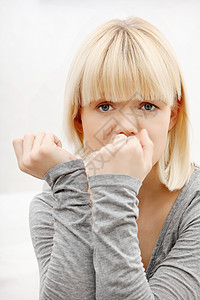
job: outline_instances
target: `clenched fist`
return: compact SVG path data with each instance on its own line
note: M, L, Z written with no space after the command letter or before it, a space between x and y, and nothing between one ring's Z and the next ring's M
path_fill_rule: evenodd
M98 151L94 152L90 155L86 161L86 171L89 176L101 174L116 174L114 173L129 175L143 181L148 174L152 168L153 164L153 144L148 135L146 129L142 129L137 135L127 137L126 135L122 134L118 134L113 141L114 142L103 147Z
M13 140L13 145L18 162L18 165L21 171L40 179L43 179L48 170L60 163L68 161L78 159L76 157L62 148L62 144L60 140L52 133L47 133L41 132L36 135L32 133L25 134L23 138L17 138Z

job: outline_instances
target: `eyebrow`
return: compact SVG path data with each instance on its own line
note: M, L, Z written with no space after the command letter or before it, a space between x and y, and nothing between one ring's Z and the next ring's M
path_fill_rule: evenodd
M146 103L151 102L155 103L159 105L165 105L166 103L164 101L155 99L156 100L152 99L135 99L120 101L119 102L117 101L108 100L104 99L98 99L100 100L95 100L89 103L89 106L92 107L94 105L96 105L101 102L103 103L104 102L115 104L120 104L122 105L126 103L126 102L130 102L133 101L137 103L148 102Z

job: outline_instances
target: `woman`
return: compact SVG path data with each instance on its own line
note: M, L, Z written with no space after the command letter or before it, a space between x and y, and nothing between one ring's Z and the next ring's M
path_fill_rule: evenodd
M15 139L13 143L20 169L28 174L45 180L50 188L33 198L30 209L30 226L33 243L39 265L41 282L40 299L200 299L200 168L190 161L187 109L182 78L175 56L168 42L154 26L139 18L131 18L125 21L113 20L104 24L91 33L83 43L74 59L67 79L64 118L64 124L69 139L74 146L73 155L63 149L60 141L55 135L42 132L38 134L26 134L23 139Z

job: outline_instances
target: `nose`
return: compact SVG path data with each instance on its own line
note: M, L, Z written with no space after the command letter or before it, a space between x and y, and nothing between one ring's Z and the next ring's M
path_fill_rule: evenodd
M135 135L138 133L139 129L139 125L137 121L137 118L135 118L129 114L124 114L121 113L118 117L117 119L116 126L115 130L116 134L123 134L127 136L127 137L130 136Z

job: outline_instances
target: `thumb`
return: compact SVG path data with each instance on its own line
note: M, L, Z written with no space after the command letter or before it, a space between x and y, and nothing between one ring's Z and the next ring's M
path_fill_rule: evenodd
M49 145L55 145L61 148L62 148L62 144L60 140L57 136L52 133L47 133L44 138L43 140L43 144L48 146Z
M154 147L153 143L149 137L149 136L146 129L143 129L139 132L138 137L138 138L140 142L143 149L144 157L144 161L147 162L151 162L152 164L153 151L153 147Z

